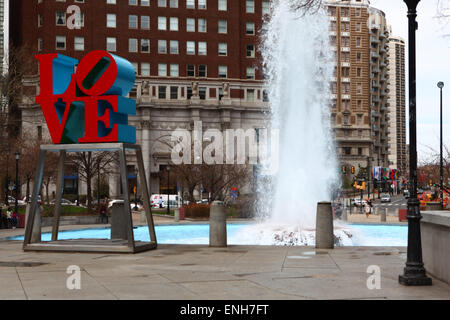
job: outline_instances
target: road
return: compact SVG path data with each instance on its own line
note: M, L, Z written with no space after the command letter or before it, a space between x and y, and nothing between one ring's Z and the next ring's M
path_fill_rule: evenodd
M373 203L374 211L375 211L377 207L379 211L383 210L387 208L389 213L392 214L396 213L397 209L406 209L407 207L407 199L402 195L396 195L392 197L391 198L391 202L386 202L382 203L380 199L375 198L375 200L371 203ZM361 211L359 207L352 206L352 212L359 211ZM364 209L361 210L364 212Z

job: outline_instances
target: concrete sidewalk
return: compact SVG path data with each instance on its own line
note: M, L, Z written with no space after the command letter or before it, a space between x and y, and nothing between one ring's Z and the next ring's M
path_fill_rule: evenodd
M23 252L21 241L1 241L0 246L0 299L200 299L204 300L213 299L223 300L244 299L256 300L267 299L450 299L450 286L434 279L431 287L405 287L398 284L398 275L402 273L406 257L405 248L383 247L348 247L331 250L317 250L307 247L230 246L226 248L213 248L203 245L159 245L157 250L136 254L106 254ZM67 290L66 283L69 276L66 272L69 265L77 265L81 270L81 290ZM367 268L372 265L379 266L381 271L381 288L370 290L367 286L368 277Z

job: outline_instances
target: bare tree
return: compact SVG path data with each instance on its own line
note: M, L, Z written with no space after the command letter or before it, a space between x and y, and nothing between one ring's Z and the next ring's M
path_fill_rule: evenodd
M88 212L92 214L92 181L94 177L96 177L99 172L107 173L111 163L116 162L118 158L114 152L92 152L81 152L70 155L67 160L71 164L78 169L78 172L81 180L85 181L87 186L87 204Z
M435 17L442 26L443 34L444 37L450 37L450 32L448 31L449 29L448 27L450 23L450 0L438 0L437 3L436 13Z

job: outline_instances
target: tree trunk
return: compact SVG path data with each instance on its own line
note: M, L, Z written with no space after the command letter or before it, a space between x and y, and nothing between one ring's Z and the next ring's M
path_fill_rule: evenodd
M92 193L91 187L92 189L91 182L91 177L90 170L87 170L87 182L86 180L87 186L87 204L88 212L91 213L92 213L92 198L91 191Z

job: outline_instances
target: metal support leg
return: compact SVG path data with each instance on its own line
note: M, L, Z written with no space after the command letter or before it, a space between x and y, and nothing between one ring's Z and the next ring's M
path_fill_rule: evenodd
M124 201L124 213L127 217L128 224L127 228L128 232L128 246L134 251L135 247L133 229L132 214L131 214L129 198L130 198L128 187L128 176L127 169L125 152L125 148L122 147L119 151L120 172L121 176L123 193Z
M56 195L54 212L52 232L52 241L56 241L58 236L59 227L61 210L61 200L63 191L64 173L64 164L66 156L66 151L61 149L58 165L58 174L56 184Z
M149 230L150 240L156 244L157 244L157 240L155 231L153 218L152 214L147 182L145 172L143 161L142 152L140 148L136 150L136 155L139 173L139 175L144 202L146 218Z
M31 238L32 232L36 211L38 208L37 202L40 189L41 189L45 159L46 151L41 149L39 152L38 162L35 173L31 203L28 219L26 224L25 237L23 246L25 247L26 245L31 243Z

